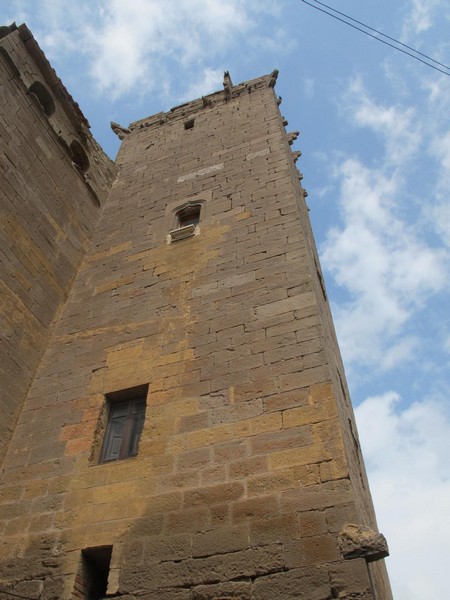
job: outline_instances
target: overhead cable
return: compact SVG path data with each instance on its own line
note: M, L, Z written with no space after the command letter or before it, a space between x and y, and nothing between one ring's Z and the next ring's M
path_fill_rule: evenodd
M319 4L334 12L330 12L311 3L306 0L302 0L302 2L323 13L371 37L376 40L401 52L438 71L450 77L450 68L442 63L415 49L355 19L317 0L313 0L318 4ZM367 29L365 29L357 26L346 20L345 19L348 19ZM424 60L417 55L423 56L435 64L432 64ZM399 45L393 44L378 36L381 36L394 42ZM414 54L403 49L404 48L408 48L410 50L416 54ZM374 31L379 35L374 35L368 31ZM445 69L442 69L434 65L439 65ZM344 19L337 16L337 14L341 15ZM398 45L403 47L402 49Z

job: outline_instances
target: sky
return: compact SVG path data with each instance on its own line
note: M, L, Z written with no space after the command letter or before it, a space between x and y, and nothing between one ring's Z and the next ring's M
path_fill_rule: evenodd
M282 112L289 122L288 131L298 130L302 133L292 149L303 151L297 166L303 171L308 204L347 374L380 529L387 538L391 553L387 563L395 600L443 600L448 598L447 568L450 555L450 372L449 263L450 243L450 77L431 68L333 19L301 0L76 0L0 0L0 24L26 22L69 91L80 105L91 124L93 134L113 159L119 142L108 126L111 120L124 125L222 88L223 70L229 70L235 84L280 69L276 92L283 98ZM449 0L377 0L328 0L327 4L449 66L450 62L450 9Z

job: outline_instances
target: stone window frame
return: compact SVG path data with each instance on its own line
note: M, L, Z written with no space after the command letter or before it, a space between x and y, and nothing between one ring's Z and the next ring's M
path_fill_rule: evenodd
M106 409L105 425L102 445L98 462L104 464L135 457L138 455L140 441L146 417L148 384L111 393L105 395ZM114 436L118 442L118 449L114 442ZM115 432L115 427L119 427L120 433Z
M69 146L72 163L75 167L81 174L85 173L89 170L90 166L90 162L86 151L81 144L77 139L73 139Z
M169 232L167 236L167 242L168 244L188 238L196 236L200 234L200 221L204 221L207 205L211 198L213 193L209 192L198 194L189 197L183 202L171 203L166 210L166 216L169 220L168 224ZM198 222L192 224L182 225L180 222L180 214L194 207L199 207L199 215Z
M48 117L54 114L56 110L55 102L54 101L52 95L45 85L39 80L35 80L28 89L28 93L34 98L35 98L44 114Z

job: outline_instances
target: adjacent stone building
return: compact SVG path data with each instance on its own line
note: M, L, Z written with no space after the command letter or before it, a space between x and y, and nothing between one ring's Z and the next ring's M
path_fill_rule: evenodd
M2 286L2 435L4 451L0 514L4 542L0 551L0 588L5 598L57 599L248 600L332 599L389 600L391 596L383 562L387 547L376 525L347 388L300 180L291 146L297 135L287 133L274 90L277 72L235 86L226 73L223 90L123 127L112 127L123 141L115 166L91 137L87 121L46 60L26 25L0 28L1 101L0 130L3 146L0 163L3 234L0 247L6 268Z

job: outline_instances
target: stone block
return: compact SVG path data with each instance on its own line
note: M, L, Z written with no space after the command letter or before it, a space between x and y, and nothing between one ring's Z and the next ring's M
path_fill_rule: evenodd
M248 477L260 473L268 472L268 464L267 457L263 456L258 456L249 458L229 464L228 469L229 475L231 479L239 479Z
M275 451L282 450L293 449L310 444L312 441L311 431L307 425L302 427L297 427L286 430L281 430L273 432L265 433L252 437L250 443L251 454L269 454Z
M236 552L249 547L249 534L247 528L240 525L231 527L217 527L213 530L199 533L194 536L192 542L192 557L198 557L209 556L219 554L225 554L231 552Z
M214 458L215 462L220 463L227 463L235 461L241 460L248 455L248 448L247 441L237 440L239 441L233 441L221 444L216 444L213 448Z
M270 474L252 477L247 481L247 492L249 497L257 496L261 494L265 494L277 491L296 490L302 486L309 486L320 483L320 474L319 465L315 464L311 465L298 465L278 470Z
M207 508L199 507L194 508L188 508L171 512L166 515L164 530L168 535L193 532L194 533L202 531L208 527L210 523L210 513Z
M184 493L184 506L198 506L220 504L224 502L233 502L244 496L245 490L243 483L237 482L230 482L193 490L186 490Z
M252 587L251 582L225 582L227 583L222 583L205 586L197 586L191 589L191 600L230 600L234 599L239 600L252 600Z
M192 469L203 469L209 466L211 461L211 455L212 453L210 448L200 448L198 449L190 450L181 453L177 456L176 461L176 470L180 471Z
M142 559L140 563L134 559L129 558L127 549L127 561L134 564L142 564L144 568L148 568L151 564L157 564L163 561L177 561L187 559L191 554L193 537L191 533L182 533L169 535L147 537L142 540L144 544L142 555ZM130 542L130 546L134 545Z
M329 600L332 598L327 569L319 566L313 569L292 569L279 573L256 579L253 586L253 593L252 600L271 600L278 598L285 600L297 600L300 598L306 600Z
M276 496L264 496L245 499L232 503L231 508L232 523L240 523L248 520L274 517L279 514L278 502Z
M341 558L336 538L330 534L326 534L316 536L306 537L300 540L291 540L284 543L286 566L290 568L302 567L310 565L322 565L326 563L336 561Z
M250 541L252 546L265 545L276 543L281 543L297 536L298 528L295 515L287 514L275 517L267 517L260 519L254 519L250 521Z
M281 512L303 512L313 510L319 510L348 504L354 501L354 493L348 479L343 480L323 483L316 485L312 485L294 490L289 490L281 494L280 503Z
M306 537L317 536L325 534L328 532L328 528L325 511L311 511L303 512L298 516L299 524L300 537L304 538Z

